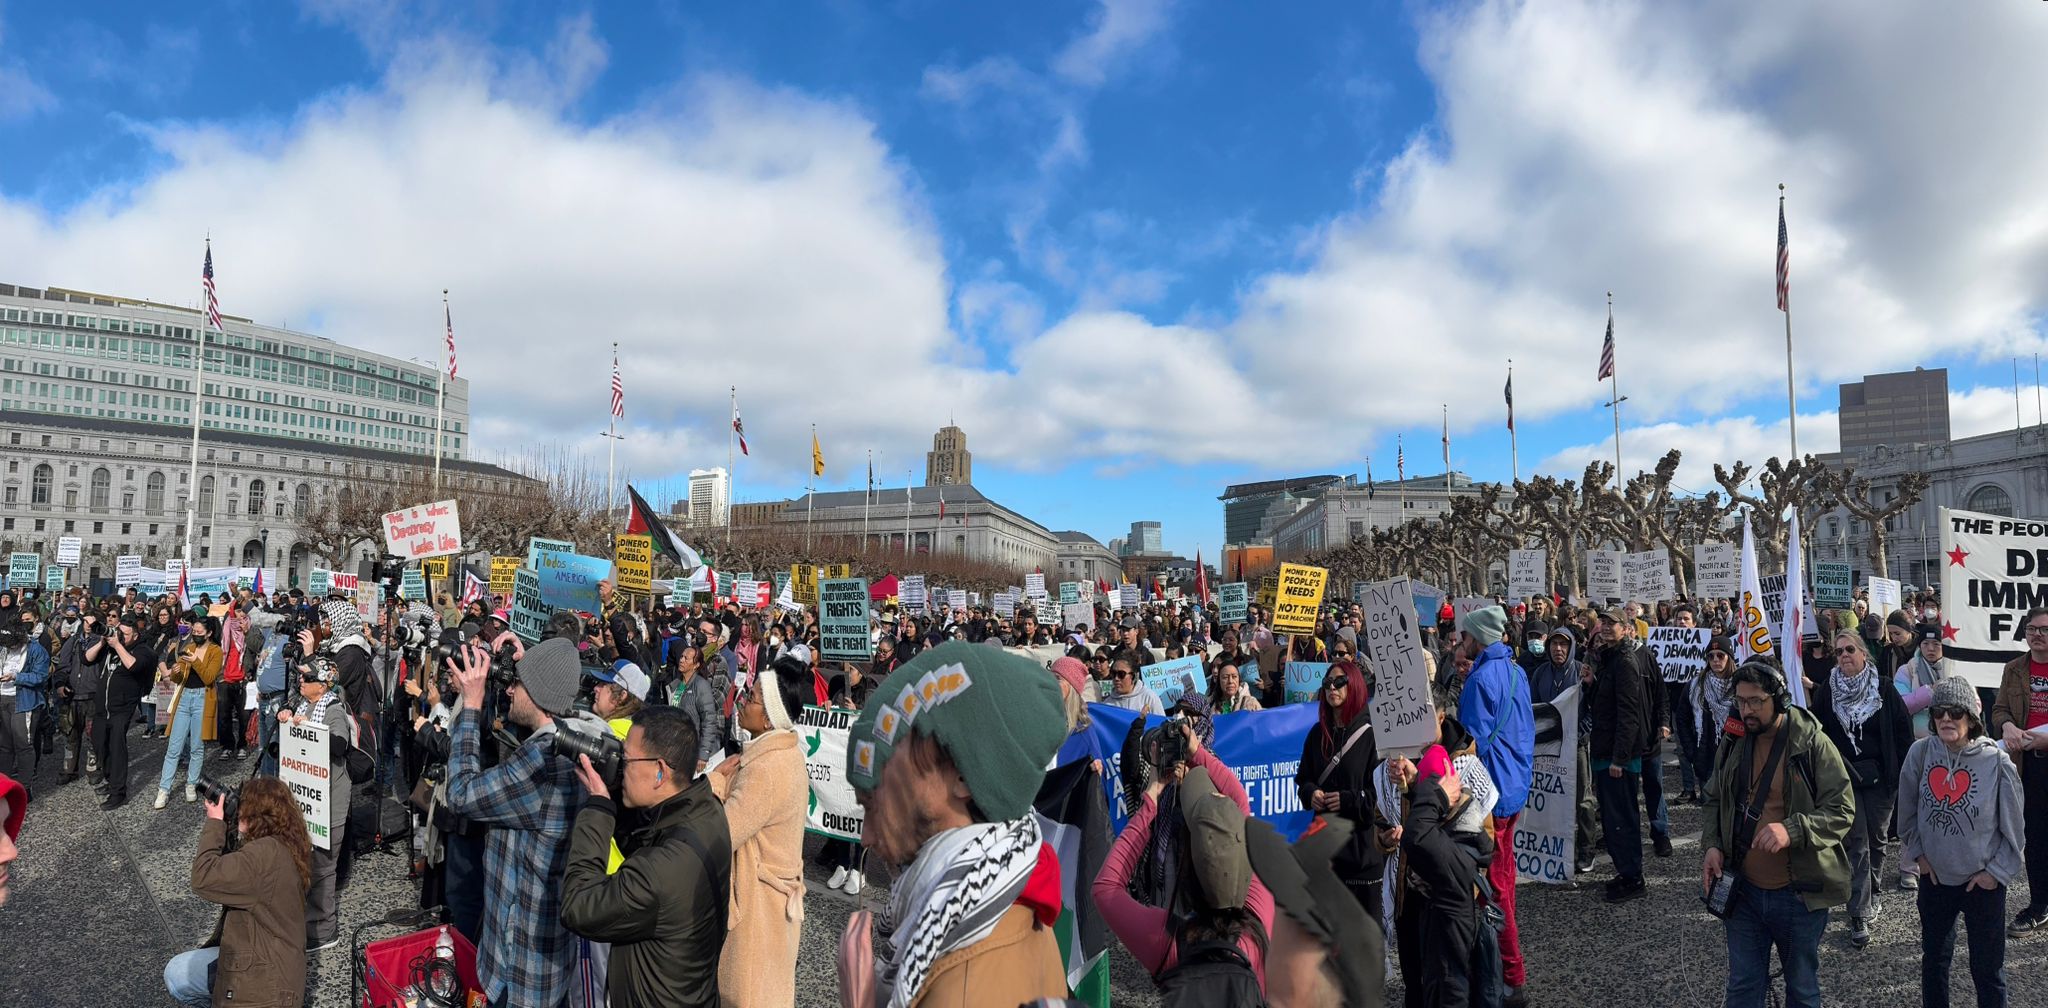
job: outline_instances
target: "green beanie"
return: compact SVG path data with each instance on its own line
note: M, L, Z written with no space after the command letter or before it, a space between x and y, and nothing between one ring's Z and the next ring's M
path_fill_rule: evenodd
M1507 619L1504 610L1498 605L1470 610L1457 620L1457 628L1460 632L1475 637L1482 648L1501 641L1505 632Z
M915 732L933 739L949 754L969 788L976 806L993 820L1011 820L1026 814L1043 780L1047 766L1067 737L1065 714L1056 680L1036 662L1008 652L955 640L928 649L890 674L883 686L873 692L850 730L847 755L849 779L857 789L873 791L889 756Z

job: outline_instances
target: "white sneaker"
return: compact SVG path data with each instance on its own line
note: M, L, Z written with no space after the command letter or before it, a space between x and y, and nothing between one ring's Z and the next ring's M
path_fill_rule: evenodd
M197 795L196 786L189 784L185 787L184 799L186 803L196 803L197 799Z
M155 810L161 810L166 808L170 795L169 790L159 789L155 800L152 807Z
M865 885L864 874L858 871L849 873L845 883L845 892L849 895L855 896L859 895Z
M848 872L845 866L838 866L828 880L828 888L836 890L840 888L846 879Z

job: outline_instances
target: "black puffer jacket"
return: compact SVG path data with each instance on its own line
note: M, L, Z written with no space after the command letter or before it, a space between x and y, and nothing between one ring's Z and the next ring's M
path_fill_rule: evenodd
M1654 730L1654 712L1636 656L1639 646L1632 640L1625 640L1596 652L1594 658L1596 668L1591 707L1592 719L1590 754L1592 759L1620 763L1649 753Z

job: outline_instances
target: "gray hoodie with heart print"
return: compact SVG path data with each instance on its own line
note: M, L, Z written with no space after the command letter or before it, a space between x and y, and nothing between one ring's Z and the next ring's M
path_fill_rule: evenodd
M1924 856L1933 871L1933 882L1943 885L1962 885L1978 871L1987 872L2002 885L2009 885L2020 874L2023 862L2024 833L2021 783L2011 759L1990 739L1979 735L1954 752L1936 735L1917 740L1908 751L1900 773L1897 806L1901 866L1910 866Z

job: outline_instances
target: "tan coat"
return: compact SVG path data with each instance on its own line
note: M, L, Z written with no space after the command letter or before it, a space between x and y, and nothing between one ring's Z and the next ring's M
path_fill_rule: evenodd
M750 742L738 758L740 767L735 775L709 774L714 792L724 803L732 848L729 930L719 964L718 987L722 1005L732 1008L783 1008L796 1002L795 972L803 910L802 848L809 789L807 774L796 731L772 731Z
M1022 1004L1040 998L1063 998L1069 995L1060 952L1052 928L1039 925L1030 907L1014 904L1004 913L991 933L983 940L940 957L932 967L911 1008L976 1008L980 1006Z
M2005 665L1989 721L1987 732L1993 740L2000 738L2005 724L2010 723L2022 729L2026 727L2030 698L2030 655L2023 654ZM2027 774L2029 760L2022 758L2026 753L2014 753L2014 761L2023 780Z

